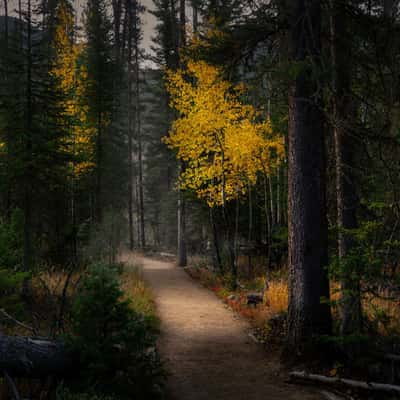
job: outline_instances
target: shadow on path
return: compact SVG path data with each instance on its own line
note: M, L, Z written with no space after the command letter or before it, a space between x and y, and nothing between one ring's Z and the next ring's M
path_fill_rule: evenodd
M219 300L214 294L191 279L182 269L175 267L172 263L137 257L133 255L124 255L123 260L129 262L140 262L143 266L144 277L153 287L161 323L160 351L169 373L168 390L171 399L176 400L273 400L278 399L287 400L316 400L321 399L320 395L296 386L285 384L278 374L279 364L278 360L249 338L249 326L247 322L238 317Z

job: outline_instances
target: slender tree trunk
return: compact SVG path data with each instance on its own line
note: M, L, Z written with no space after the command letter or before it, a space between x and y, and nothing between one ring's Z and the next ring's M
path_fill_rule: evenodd
M31 0L28 0L27 5L27 12L26 16L27 20L27 44L26 85L26 120L25 143L25 166L24 201L24 254L23 258L24 262L24 267L26 271L32 271L33 263L32 228L32 178L31 174L32 162L32 117L32 100L32 32L31 9Z
M185 235L186 226L185 225L185 207L186 205L183 196L183 192L179 189L178 198L178 253L178 257L177 262L178 266L183 267L187 265L187 255Z
M183 190L179 190L178 197L178 261L177 259L178 266L186 266L187 264L186 232L186 207L184 195L182 191ZM186 7L185 0L180 0L180 8L179 12L180 16L179 31L179 37L178 44L180 53L186 44ZM180 167L181 173L185 168L184 162L182 160ZM179 60L182 69L183 65L181 55L179 52L180 59Z
M214 251L214 257L216 266L219 272L222 274L223 272L222 262L220 252L219 241L218 237L217 226L215 222L214 214L214 210L212 206L209 209L209 213L210 223L212 230L213 241Z
M265 174L263 183L264 189L264 210L266 221L266 249L267 265L267 269L269 270L271 258L271 226L270 215L268 203L268 192L267 181L267 177Z
M129 240L129 248L132 252L134 248L134 235L133 212L133 162L134 164L133 155L134 119L133 110L132 92L133 88L132 75L132 61L133 29L134 24L132 18L131 0L126 0L126 8L127 18L129 22L128 27L128 63L127 61L128 69L128 218Z
M182 50L186 45L186 4L185 0L180 0L180 7L179 12L180 16L179 33L179 46Z
M281 224L281 169L282 168L278 167L277 172L276 201L276 222L279 227Z
M143 148L141 128L140 96L140 76L139 53L139 42L137 20L137 11L135 7L134 14L135 44L135 79L136 91L135 95L136 99L136 127L138 150L138 170L139 188L138 186L139 194L139 202L140 224L140 244L142 249L145 249L146 244L145 229L145 219L144 196L143 171Z
M8 25L8 0L4 0L3 5L4 3L4 35L6 48L6 52L8 49L8 36L9 32Z
M19 28L20 32L22 29L22 0L18 0L18 17L20 25ZM22 47L22 43L21 41L21 45Z
M78 253L77 232L77 228L76 205L76 192L75 171L75 167L74 163L72 168L71 189L71 211L72 233L72 261L74 265L76 265L78 261Z
M237 194L237 197L235 203L235 215L234 234L234 239L233 237L234 243L234 251L235 263L237 264L238 259L238 255L239 243L238 245L239 237L239 221L240 207L239 194Z
M122 1L120 0L112 0L113 18L114 41L114 54L117 65L119 65L119 64L121 53L122 44L120 35L121 29L121 23L122 5Z
M103 204L102 203L102 184L103 176L102 178L103 160L103 136L102 115L102 111L98 111L97 120L97 126L96 149L96 178L95 201L95 214L96 222L99 223L102 221ZM100 110L102 109L100 105Z
M6 93L10 94L8 81L9 77L9 72L8 67L10 62L9 57L9 37L8 4L8 0L4 0L4 58L5 62L4 67L4 81L6 88ZM8 126L6 126L7 156L6 154L7 176L7 191L5 201L5 216L7 221L10 221L11 215L11 194L10 173L10 169L11 159L12 155L10 149L10 145L11 139L10 134L10 130Z
M321 5L319 0L295 0L292 5L291 36L293 61L305 64L294 80L289 97L289 293L288 330L286 351L289 356L298 355L304 356L314 336L331 333L331 317L329 304L321 303L321 297L329 298L329 284L325 268L328 264L327 253L327 231L325 189L325 177L324 128L320 87L314 77L313 68L318 68L321 49L320 38Z
M272 177L270 176L268 176L269 192L270 204L271 222L271 227L273 228L276 224L276 215L274 205L274 194L272 182Z
M253 206L252 191L250 183L248 185L248 196L249 210L248 208L249 213L249 217L248 234L248 240L249 244L252 240L253 224Z
M196 0L192 0L192 4L193 20L193 31L195 35L198 31L198 7L197 2Z
M398 0L384 0L384 13L385 17L390 18L392 18L394 14L394 9L396 4L397 7L397 4Z
M136 234L138 242L140 243L141 230L140 223L140 214L139 197L140 199L139 190L139 179L136 173L135 174L135 196L136 216Z
M337 224L339 229L338 238L338 244L339 258L342 260L350 254L354 245L353 238L345 231L356 229L358 225L356 216L357 196L355 192L354 161L355 143L350 126L352 118L357 119L351 95L351 49L349 45L349 35L345 5L342 0L332 0L331 33L332 37L331 46L334 69L334 80L333 84L334 92L334 130L335 146L336 178ZM348 270L343 272L343 278L341 284L342 293L341 306L342 318L341 333L346 334L360 332L362 326L360 286L360 278L356 271Z

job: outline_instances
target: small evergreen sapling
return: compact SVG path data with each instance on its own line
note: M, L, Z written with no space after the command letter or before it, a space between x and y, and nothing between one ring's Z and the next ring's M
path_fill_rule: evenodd
M162 376L162 372L157 354L155 350L155 336L143 317L132 309L129 300L125 300L119 282L120 271L115 267L102 264L96 264L91 267L88 274L82 282L75 302L73 306L73 334L71 338L71 343L75 351L79 354L82 367L81 382L85 387L94 387L102 393L119 395L123 399L125 395L131 398L157 398Z

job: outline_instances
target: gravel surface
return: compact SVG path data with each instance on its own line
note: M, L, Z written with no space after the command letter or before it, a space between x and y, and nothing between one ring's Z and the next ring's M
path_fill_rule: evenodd
M273 400L277 399L318 400L322 398L319 393L300 387L286 384L279 372L280 365L276 355L269 353L249 336L250 328L248 323L236 315L211 292L194 281L180 268L175 267L173 263L130 255L125 255L124 260L130 262L138 262L142 263L145 278L153 288L161 322L160 351L168 372L168 391L170 400Z

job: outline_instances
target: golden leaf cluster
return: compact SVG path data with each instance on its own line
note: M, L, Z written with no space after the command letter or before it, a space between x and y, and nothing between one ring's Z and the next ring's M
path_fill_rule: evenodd
M72 36L74 21L74 16L68 7L66 2L61 1L57 8L57 24L55 31L53 45L55 52L55 58L50 73L56 80L60 92L64 94L60 106L63 111L62 120L68 124L67 128L70 132L70 136L66 138L64 145L75 161L71 166L75 176L80 176L89 172L93 169L94 165L93 159L94 157L94 136L96 132L95 128L90 124L88 117L89 106L85 101L85 93L88 77L87 69L84 64L80 65L79 60L84 50L84 45L75 43Z
M270 174L284 160L285 152L283 137L273 132L270 121L261 119L254 107L241 101L245 91L243 85L235 86L223 78L222 69L202 61L188 60L185 70L167 71L167 87L171 100L171 106L177 110L179 117L174 121L168 137L164 139L168 146L177 151L177 157L183 161L185 166L180 175L180 188L194 190L200 198L206 199L210 207L222 205L246 192L249 185L255 185L259 173Z

